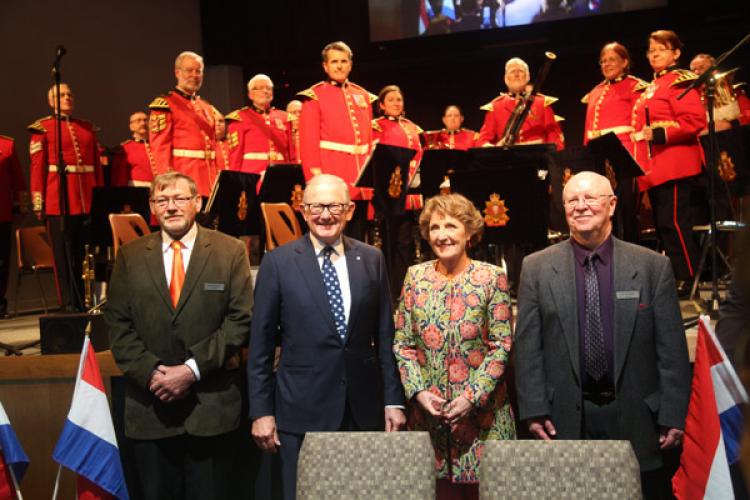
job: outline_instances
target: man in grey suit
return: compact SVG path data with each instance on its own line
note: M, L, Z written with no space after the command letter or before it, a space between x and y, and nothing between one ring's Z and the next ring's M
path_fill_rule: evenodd
M248 362L249 404L253 439L263 451L280 453L283 495L286 500L295 499L298 454L306 431L397 431L405 424L404 395L392 351L394 329L390 295L384 257L378 249L342 235L346 224L352 217L354 210L346 183L338 176L319 174L308 183L303 197L303 214L310 230L308 234L269 253L264 257L258 274ZM281 344L281 356L278 371L273 371L274 351L278 338Z
M105 311L114 359L127 378L125 409L125 434L132 439L141 498L149 499L219 499L236 498L238 474L235 468L242 401L239 351L247 342L251 319L252 293L249 262L243 245L239 240L199 226L194 220L202 204L195 182L184 174L173 172L156 176L152 183L150 205L162 229L123 246L118 253L111 280L108 302Z
M617 201L607 178L591 172L582 172L571 178L564 188L563 197L571 238L527 257L523 263L519 287L519 305L515 345L516 379L520 418L525 421L531 434L540 439L620 439L630 441L640 464L644 491L647 498L659 498L670 493L669 476L664 470L664 451L680 446L689 399L691 378L688 355L673 273L667 258L645 248L613 238L611 218Z

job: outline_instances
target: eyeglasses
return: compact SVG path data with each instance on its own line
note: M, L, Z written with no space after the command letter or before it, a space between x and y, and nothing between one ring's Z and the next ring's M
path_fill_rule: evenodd
M319 215L323 213L323 211L327 209L331 215L339 215L349 208L350 204L346 203L333 203L329 204L304 204L304 206L311 214L315 215Z
M600 195L584 195L584 196L567 200L564 201L564 206L568 209L573 209L577 207L579 202L583 202L586 206L595 208L601 206L603 202L601 198L607 197L608 198L614 196L610 194L604 194Z
M653 49L649 49L646 51L646 55L648 56L653 54L658 53L669 51L673 51L676 49L670 48L655 48Z
M620 58L606 58L608 59L603 59L599 60L599 65L611 64L615 64L619 63L624 60Z
M273 86L254 86L249 90L254 91L273 91Z
M179 208L183 208L187 206L190 202L196 198L195 196L178 196L173 198L163 197L156 198L150 200L156 207L160 209L164 209L168 207L170 202L174 202L174 205Z

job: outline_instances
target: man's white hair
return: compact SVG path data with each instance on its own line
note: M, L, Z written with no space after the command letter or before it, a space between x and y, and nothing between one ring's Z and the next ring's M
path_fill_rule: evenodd
M177 56L175 60L175 69L181 69L181 64L184 58L190 58L196 60L200 64L202 69L204 66L204 62L202 56L194 52L190 51L184 51Z
M251 78L247 83L247 89L248 91L252 90L252 86L257 82L262 80L267 81L270 83L272 88L274 87L273 82L270 77L264 74L257 74Z
M341 178L337 176L329 174L320 174L315 176L309 181L307 183L303 196L303 203L310 203L310 193L315 191L319 186L323 185L334 186L339 189L344 196L346 203L350 203L351 199L348 187L345 181Z
M511 66L521 66L525 71L528 75L530 73L528 64L522 59L517 57L513 57L506 62L505 67L505 73L507 74Z

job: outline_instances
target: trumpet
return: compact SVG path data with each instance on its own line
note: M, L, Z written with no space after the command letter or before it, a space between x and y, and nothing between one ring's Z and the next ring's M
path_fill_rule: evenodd
M85 246L85 251L84 259L82 263L82 278L84 285L84 304L86 309L89 309L94 306L94 298L93 287L95 279L95 268L94 255L90 251L90 247L87 243Z

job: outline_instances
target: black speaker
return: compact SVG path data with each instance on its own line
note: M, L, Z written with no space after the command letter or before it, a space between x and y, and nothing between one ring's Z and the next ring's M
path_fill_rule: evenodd
M105 321L102 314L74 313L52 314L43 315L39 317L41 349L42 354L60 354L81 353L86 325L90 319L92 323L91 336L91 342L96 352L103 351L109 349L109 340Z

